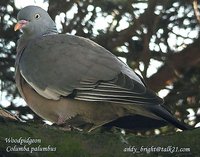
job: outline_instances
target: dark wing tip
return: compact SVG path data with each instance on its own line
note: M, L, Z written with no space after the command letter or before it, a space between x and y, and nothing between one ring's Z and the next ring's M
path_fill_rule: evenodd
M152 106L154 107L150 106L149 105L148 110L155 114L156 116L160 117L164 120L178 128L182 130L190 130L194 129L193 127L186 124L178 120L168 111L161 105L156 105L158 106Z

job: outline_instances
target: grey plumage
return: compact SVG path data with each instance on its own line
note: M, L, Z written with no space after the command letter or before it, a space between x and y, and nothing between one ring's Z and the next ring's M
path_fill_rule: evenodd
M176 126L181 129L187 129L187 126L181 123L177 120L162 106L163 102L156 94L147 88L140 77L133 72L130 68L111 53L99 45L90 40L81 37L63 34L58 34L55 29L55 24L46 11L37 6L28 6L21 10L18 15L18 20L22 20L23 25L18 25L15 29L22 29L24 33L18 43L16 65L16 81L18 89L28 104L37 114L46 119L59 124L64 123L77 127L82 128L87 125L87 129L91 130L102 125L115 125L120 127L119 119L124 122L125 118L129 120L136 116L147 117L156 123L164 124L168 122ZM128 122L127 129L136 128L132 122Z

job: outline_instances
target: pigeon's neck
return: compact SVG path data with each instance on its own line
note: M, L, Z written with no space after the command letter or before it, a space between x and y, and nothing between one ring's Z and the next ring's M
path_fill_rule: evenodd
M49 28L44 29L46 30L42 29L40 31L30 32L24 32L21 37L22 41L23 39L26 40L33 40L37 38L41 37L45 35L58 34L58 32L56 28L57 27L53 27Z
M45 31L38 33L33 33L29 34L28 32L24 32L21 36L18 42L18 50L20 50L24 48L30 41L40 38L43 36L55 34L58 34L58 32L56 28L55 26L55 28L47 29Z
M51 29L47 29L43 34L42 32L42 36L46 35L57 34L58 34L58 32L56 26L54 25Z

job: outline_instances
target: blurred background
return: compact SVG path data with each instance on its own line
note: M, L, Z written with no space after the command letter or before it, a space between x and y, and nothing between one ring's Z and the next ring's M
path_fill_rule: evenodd
M56 22L59 32L82 36L91 39L106 48L117 56L143 77L148 87L157 92L160 97L164 98L165 104L179 120L195 127L200 126L200 27L200 1L194 0L137 0L103 0L99 1L91 0L0 0L0 107L19 115L22 119L39 123L45 123L42 119L36 115L27 107L25 102L21 99L16 87L14 79L14 69L16 50L16 43L21 33L13 30L17 14L20 9L28 5L37 5L47 10L52 18ZM148 135L164 133L174 132L175 128L171 126L167 126L162 128L140 133Z

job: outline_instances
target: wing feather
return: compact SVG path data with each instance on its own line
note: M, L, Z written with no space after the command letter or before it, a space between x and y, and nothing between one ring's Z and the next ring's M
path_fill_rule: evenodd
M94 101L102 101L124 103L144 104L162 104L162 100L158 97L152 92L145 88L141 85L138 85L138 83L133 81L133 80L126 76L122 77L121 75L125 75L121 73L120 72L117 79L110 81L106 82L99 82L94 88L87 90L87 88L85 88L77 89L75 97L75 99L81 100ZM127 84L132 88L126 88ZM123 79L122 82L118 80Z

